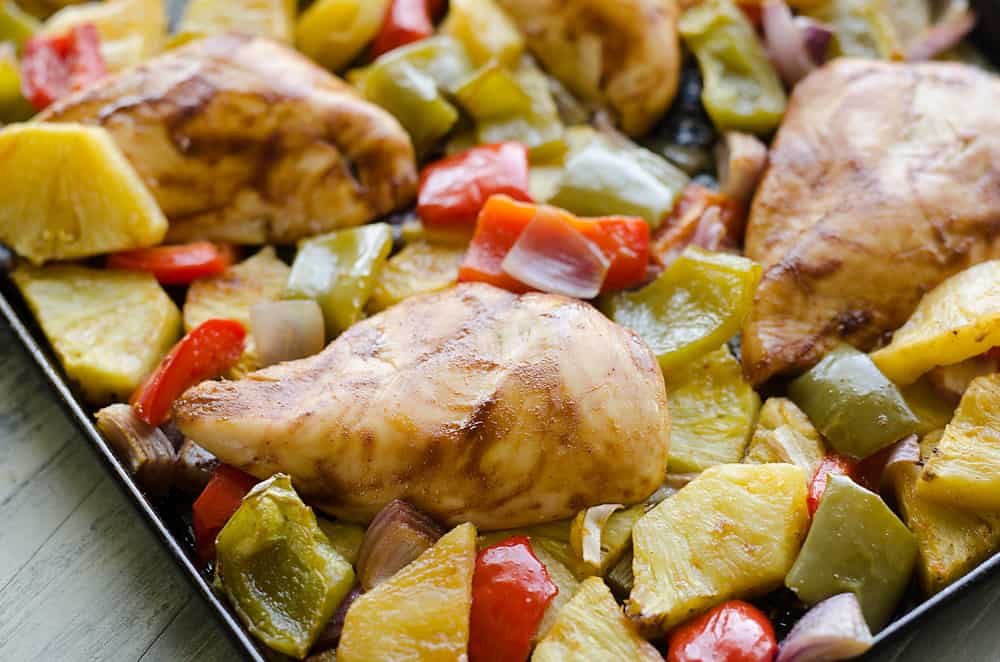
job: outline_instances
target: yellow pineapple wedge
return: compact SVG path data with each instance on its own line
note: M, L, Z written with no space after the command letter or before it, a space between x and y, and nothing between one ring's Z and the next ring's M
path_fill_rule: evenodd
M1000 373L974 379L966 391L953 418L925 464L916 487L916 493L921 497L959 508L987 511L1000 511Z
M634 624L626 618L603 580L596 576L585 580L573 597L563 608L545 637L539 642L531 658L532 662L616 662L620 660L658 662L663 659L655 648L640 636Z
M466 659L471 605L471 587L476 555L476 531L473 525L466 523L455 528L444 536L432 547L396 574L356 600L347 613L337 653L338 662L376 662L382 660L397 662L449 662Z
M85 23L93 23L100 34L100 46L102 55L110 71L117 71L137 64L160 52L163 48L167 37L167 17L163 0L105 0L101 2L90 2L63 8L46 21L42 30L44 34L58 34Z
M370 312L378 312L413 296L431 293L446 289L457 282L459 268L466 252L466 246L458 245L438 244L420 240L407 245L398 253L390 257L382 269L368 305Z
M12 276L70 378L79 384L88 401L96 405L126 400L156 366L180 335L180 314L175 305L152 276L144 273L102 270L70 265L53 265L41 268L18 268Z
M781 397L772 397L766 401L760 411L757 423L743 462L750 464L788 463L801 467L810 477L827 453L821 436L804 412L789 399Z
M713 466L640 519L633 528L634 586L627 604L628 613L649 629L667 630L690 617L726 600L763 594L781 585L797 556L808 527L809 517L806 504L807 480L805 470L790 464L737 464Z
M288 44L293 42L297 12L297 0L190 0L187 4L177 32L183 40L225 32L237 32L249 35L265 37Z
M908 385L935 366L950 365L978 355L1000 344L1000 260L993 260L975 265L949 278L925 295L908 321L894 333L891 344L871 354L871 358L887 377L898 384Z
M51 260L88 257L114 251L155 245L163 239L167 228L167 221L148 190L104 128L71 124L13 124L0 131L0 240L36 265Z

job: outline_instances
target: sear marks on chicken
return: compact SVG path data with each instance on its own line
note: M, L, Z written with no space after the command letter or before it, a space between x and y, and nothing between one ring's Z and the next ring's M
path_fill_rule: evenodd
M605 104L617 114L622 130L632 136L644 135L667 110L676 93L681 63L677 27L679 12L676 0L499 0L499 4L511 15L526 36L529 48L553 75L579 96L588 101Z
M765 271L742 335L742 354L746 375L757 385L778 374L796 373L808 368L841 339L868 351L888 332L904 324L923 294L951 275L975 263L1000 255L1000 78L966 65L946 63L905 64L839 59L809 76L796 87L787 113L770 152L770 164L754 200L747 231L746 254L761 263Z
M410 204L415 196L417 177L414 153L408 134L391 115L359 97L352 88L290 49L264 39L226 35L199 40L92 85L54 104L40 116L45 120L104 125L143 178L170 221L168 241L207 239L249 244L287 242L338 228L360 224Z
M185 434L226 462L262 478L279 471L289 473L297 489L315 506L339 517L366 522L391 500L401 497L445 524L471 521L482 529L499 529L567 518L591 504L640 502L661 485L666 470L670 427L664 381L655 357L636 334L611 322L587 303L551 294L515 295L487 284L465 284L443 292L410 299L350 328L319 355L261 370L240 381L205 382L189 390L175 405L176 422Z

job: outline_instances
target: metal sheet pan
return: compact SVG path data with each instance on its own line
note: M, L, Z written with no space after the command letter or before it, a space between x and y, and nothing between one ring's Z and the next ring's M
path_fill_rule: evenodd
M265 662L271 656L254 641L225 603L211 589L210 578L199 570L194 561L194 552L186 525L166 503L152 500L145 494L115 455L95 426L92 410L69 383L58 361L15 286L5 274L0 279L0 311L12 328L21 343L44 374L56 398L88 443L103 460L107 468L149 527L157 536L196 591L211 607L220 624L248 661ZM954 584L900 616L877 635L876 646L898 636L910 628L919 627L922 617L997 571L1000 566L999 552ZM996 65L1000 67L1000 0L974 0L981 18L980 26L974 38L978 46L984 50ZM180 3L175 0L171 3L175 10Z

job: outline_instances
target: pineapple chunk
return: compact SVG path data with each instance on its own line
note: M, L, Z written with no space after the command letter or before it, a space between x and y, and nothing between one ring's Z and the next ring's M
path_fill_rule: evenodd
M357 58L378 33L383 23L389 0L317 0L307 8L298 20L295 33L297 49L332 72L339 72Z
M476 556L476 531L473 525L466 523L455 528L444 536L432 547L392 577L357 599L347 613L337 654L339 662L368 662L380 660L432 662L465 659L469 633L472 579Z
M806 504L807 476L801 468L788 464L737 465L713 466L639 520L633 528L634 586L627 604L627 612L646 626L667 630L690 617L729 599L762 594L780 586L795 559L810 523Z
M283 291L290 271L289 267L277 257L272 247L266 247L255 255L228 269L219 276L197 280L190 286L183 310L185 331L190 331L207 320L216 318L237 320L249 331L250 307L259 302L277 300ZM247 335L244 352L238 363L226 372L225 376L231 379L238 379L260 367L252 335Z
M827 453L820 435L804 412L788 398L772 397L766 401L760 411L758 422L743 462L750 464L789 463L798 466L811 476Z
M600 578L592 577L585 581L570 601L565 605L552 627L536 648L531 658L532 662L613 661L621 660L659 662L663 659L655 648L641 637L633 623L625 617L608 588Z
M462 245L438 244L420 240L409 244L389 259L382 269L368 305L370 312L378 312L398 303L409 297L436 292L448 288L457 282L458 272L467 248Z
M169 350L180 334L180 314L175 305L152 276L144 273L100 270L68 265L54 265L42 268L20 268L12 276L61 362L68 376L79 384L87 400L96 406L113 400L126 400Z
M94 24L100 35L100 49L110 71L117 71L137 64L160 52L164 46L167 34L167 18L163 0L106 0L102 2L90 2L63 8L47 20L43 28L44 34L56 34L63 33L76 26L86 23Z
M181 39L190 39L225 32L237 32L249 35L265 37L290 45L294 38L295 23L297 18L297 0L190 0L186 6L177 31Z
M920 466L906 465L896 469L892 475L893 485L900 512L906 525L915 536L918 548L917 573L920 584L926 594L933 595L970 571L1000 547L1000 513L966 511L930 501L918 495L916 487L920 474ZM931 434L921 443L922 457L928 458L940 434Z
M671 418L671 440L669 458L669 471L676 473L697 472L714 465L740 462L749 440L760 404L759 396L745 379L740 365L725 345L665 377Z
M148 190L105 129L72 124L32 124L9 125L0 132L0 240L37 265L49 260L88 257L108 252L154 245L163 240L167 227L167 221Z
M925 295L908 321L894 335L891 344L871 354L873 361L889 379L899 384L909 384L935 366L954 364L980 354L1000 344L1000 260L993 260L975 265L949 278Z
M975 379L963 396L958 409L924 467L916 486L916 492L920 497L961 508L989 511L1000 511L1000 373Z

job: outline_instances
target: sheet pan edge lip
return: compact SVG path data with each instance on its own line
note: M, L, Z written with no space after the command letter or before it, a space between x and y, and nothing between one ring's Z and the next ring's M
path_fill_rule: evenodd
M0 292L0 311L23 347L44 375L47 383L64 411L101 458L107 471L112 474L119 489L124 492L147 526L155 535L193 587L200 598L207 603L234 644L248 661L266 662L250 635L234 617L204 579L153 507L120 463L95 426L88 411L82 408L60 374L60 369L52 363L23 320L16 304L10 301L6 292ZM4 278L5 285L9 285L9 279Z

